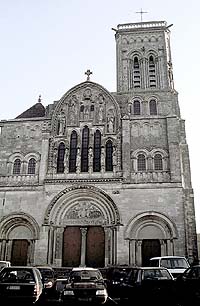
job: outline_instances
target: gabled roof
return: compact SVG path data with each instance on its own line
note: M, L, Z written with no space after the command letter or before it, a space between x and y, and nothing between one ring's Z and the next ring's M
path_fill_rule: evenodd
M45 115L45 107L41 104L43 103L38 102L31 107L25 111L15 118L16 119L23 118L27 118L44 117Z

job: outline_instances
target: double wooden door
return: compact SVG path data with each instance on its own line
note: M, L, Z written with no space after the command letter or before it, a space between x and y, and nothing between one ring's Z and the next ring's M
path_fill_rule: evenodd
M92 267L103 267L105 263L105 240L104 229L99 226L94 226L88 227L83 237L80 227L66 227L64 232L63 243L63 266L70 266L72 267L81 265L81 257L85 257L85 265ZM85 247L82 247L83 242ZM80 253L84 251L84 254Z

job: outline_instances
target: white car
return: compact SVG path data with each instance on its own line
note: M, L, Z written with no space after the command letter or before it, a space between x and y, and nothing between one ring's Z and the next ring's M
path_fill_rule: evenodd
M163 256L159 257L154 257L150 259L150 266L153 267L164 267L168 269L169 271L173 276L175 278L184 272L190 266L187 260L184 256Z

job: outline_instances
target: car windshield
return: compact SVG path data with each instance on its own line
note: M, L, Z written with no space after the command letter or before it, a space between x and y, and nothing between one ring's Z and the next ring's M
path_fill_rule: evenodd
M170 258L168 259L161 259L161 266L164 267L165 267L169 269L179 269L184 268L184 269L188 268L188 264L187 261L183 258Z
M21 283L19 282L27 283L34 282L34 277L31 271L23 269L22 270L8 269L5 268L1 271L0 276L0 282L5 283Z
M78 282L79 281L88 281L101 280L102 278L102 277L99 271L82 270L80 271L73 271L70 273L69 280L72 281Z
M159 280L157 279L162 280L171 279L171 277L168 271L163 269L164 270L158 269L149 269L144 271L144 275L143 279L145 280L154 279Z
M126 278L129 273L130 273L130 269L126 268L115 268L111 270L110 270L107 275L107 278L110 279L114 280L118 280Z

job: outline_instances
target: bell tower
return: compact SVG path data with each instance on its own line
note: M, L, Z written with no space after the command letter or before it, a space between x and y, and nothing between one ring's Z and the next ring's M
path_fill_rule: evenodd
M171 55L170 44L170 31L169 29L171 25L167 26L166 21L154 21L152 22L145 22L126 24L119 24L117 27L115 36L116 40L117 64L117 91L122 93L133 92L140 92L148 90L167 90L173 89L173 79Z

